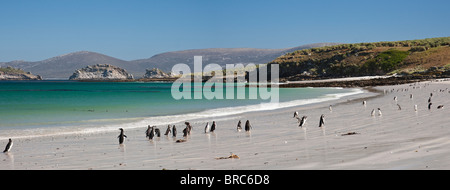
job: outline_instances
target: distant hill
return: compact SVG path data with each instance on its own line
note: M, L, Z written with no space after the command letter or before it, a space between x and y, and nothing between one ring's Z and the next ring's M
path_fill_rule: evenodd
M396 73L409 75L434 74L450 73L450 37L443 37L418 40L413 40L389 42L362 43L354 44L343 44L332 46L295 51L281 56L268 64L280 64L280 77L283 80L300 80L307 79L328 78L362 76L373 75L383 75Z
M74 71L91 65L103 64L107 64L119 67L124 69L136 78L140 78L146 73L146 69L158 68L166 72L170 71L173 65L180 63L184 63L192 66L194 56L203 56L203 64L216 63L222 66L226 64L245 63L253 63L258 64L263 63L267 63L282 55L299 50L316 47L321 47L331 45L335 45L338 43L319 43L300 46L294 48L278 49L265 49L243 48L220 48L202 49L179 51L169 52L158 54L150 58L130 61L122 60L98 53L86 51L80 51L58 56L44 60L34 62L22 61L0 62L0 66L6 67L9 66L25 70L41 76L45 79L67 79L72 75Z

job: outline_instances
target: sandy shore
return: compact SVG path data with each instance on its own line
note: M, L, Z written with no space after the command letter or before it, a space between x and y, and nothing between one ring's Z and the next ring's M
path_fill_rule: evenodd
M450 169L450 116L450 80L440 82L422 82L414 84L374 87L382 93L367 93L346 97L342 100L289 108L190 121L195 128L185 143L175 143L175 139L182 139L183 123L176 123L178 130L178 138L162 136L151 141L145 138L145 126L140 129L124 131L127 137L123 146L119 146L117 137L120 132L97 133L93 134L46 137L14 140L14 145L11 152L0 154L0 169L151 169L159 170L164 169L258 169L421 169ZM248 118L254 129L249 133L236 131L236 125L239 119L244 123ZM306 128L299 128L296 119L292 118L293 111L298 111L300 116L308 116ZM211 134L204 134L203 130L207 121L211 122L215 120L218 125L216 132ZM320 114L325 114L325 125L322 129L318 127ZM381 108L382 116L371 116L371 110ZM239 156L239 159L214 159L229 156L231 152ZM429 94L433 93L431 110L427 110ZM2 150L8 141L0 142ZM437 109L437 105L444 105L444 109ZM164 132L167 126L158 126ZM329 104L333 105L332 111L328 110ZM418 106L418 112L414 111L414 105ZM357 133L352 135L344 135L351 132ZM361 103L366 100L366 107ZM402 107L399 111L397 104ZM413 94L412 100L409 94Z

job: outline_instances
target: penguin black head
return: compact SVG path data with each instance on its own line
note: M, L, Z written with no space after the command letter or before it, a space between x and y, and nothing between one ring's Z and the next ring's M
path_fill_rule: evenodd
M119 128L119 130L123 132L123 128Z

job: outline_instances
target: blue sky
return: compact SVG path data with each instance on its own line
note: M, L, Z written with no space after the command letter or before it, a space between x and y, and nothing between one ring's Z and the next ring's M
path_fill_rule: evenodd
M37 61L63 54L83 50L101 53L125 60L148 58L159 53L189 49L214 48L287 48L311 43L326 42L356 43L361 42L392 41L450 36L450 16L449 12L450 0L431 0L427 1L403 0L354 1L350 0L331 1L265 0L148 0L0 0L0 62L18 60Z

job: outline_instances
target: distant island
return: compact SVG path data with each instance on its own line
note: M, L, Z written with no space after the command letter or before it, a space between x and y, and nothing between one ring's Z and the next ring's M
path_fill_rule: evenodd
M20 69L9 67L4 67L6 68L1 67L0 70L0 80L42 80L42 77L38 75L34 75L29 72L24 71Z
M132 80L134 76L130 74L125 70L121 68L114 66L106 64L96 64L98 65L94 65L88 66L84 68L76 70L69 78L69 80Z

